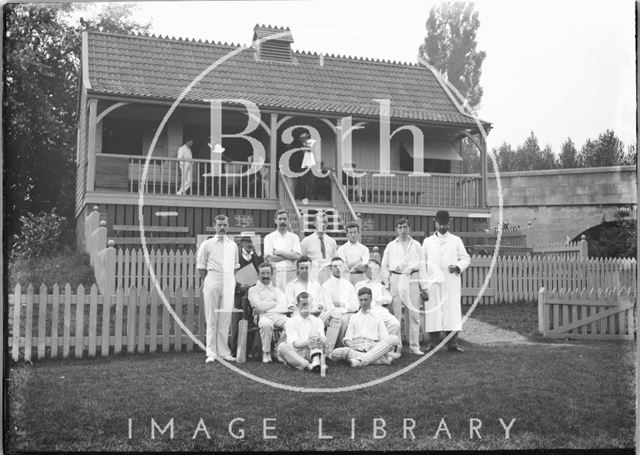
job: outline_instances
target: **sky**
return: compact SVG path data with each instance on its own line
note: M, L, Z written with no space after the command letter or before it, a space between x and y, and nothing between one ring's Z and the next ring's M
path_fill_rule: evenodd
M505 141L517 147L533 130L542 147L549 144L556 154L569 136L579 149L588 138L593 138L610 128L627 144L636 143L636 118L634 1L630 0L599 1L553 0L475 0L475 7L479 14L478 49L488 53L482 67L481 83L484 93L478 113L481 118L494 124L487 141L490 148L497 147ZM138 20L152 23L152 34L226 42L250 45L256 23L291 27L295 50L416 62L417 51L426 34L425 24L430 9L436 2L425 0L368 1L352 0L293 0L283 1L139 2L135 15Z

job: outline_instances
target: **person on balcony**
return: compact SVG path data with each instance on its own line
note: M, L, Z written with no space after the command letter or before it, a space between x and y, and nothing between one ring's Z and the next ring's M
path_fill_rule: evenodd
M311 314L310 301L310 295L304 291L296 296L297 310L295 315L285 322L285 332L286 342L279 343L278 352L284 363L297 369L323 373L322 369L327 370L321 359L327 339L325 335L323 321Z
M197 252L196 267L199 271L203 280L203 302L206 325L206 363L213 362L217 356L227 361L237 360L231 354L228 344L229 332L234 304L235 287L236 285L234 272L239 268L238 257L238 249L236 243L228 238L226 234L228 227L228 217L221 214L215 217L215 236L203 242Z
M224 153L226 149L219 144L216 144L213 148L211 142L211 136L208 136L206 145L201 152L201 154L208 162L205 166L206 172L201 176L204 178L210 180L211 194L213 196L222 196L227 192L222 189L226 189L226 179L224 176L226 172L226 164L230 163L233 160ZM208 190L209 184L203 185L206 194L209 194Z
M392 309L394 316L400 321L402 317L402 309L404 305L409 313L409 344L410 352L417 355L423 355L419 343L419 329L420 325L419 310L422 299L427 301L428 297L427 285L423 281L427 275L424 266L424 256L420 244L409 235L410 227L407 218L401 218L396 221L396 231L399 236L386 246L381 263L384 277L392 296Z
M371 364L381 364L390 365L397 356L390 355L399 342L397 335L389 335L385 326L380 318L371 312L372 292L368 287L362 287L358 292L358 298L361 309L351 317L343 341L345 347L336 348L330 353L329 358L334 361L346 360L353 367L361 367Z
M278 209L275 214L275 221L277 228L274 232L267 234L264 239L264 256L267 262L273 265L275 273L275 285L284 291L288 283L295 279L296 275L296 267L295 262L300 258L302 254L299 237L288 230L289 224L288 212L283 209Z
M344 263L342 259L338 257L334 257L331 261L330 268L332 275L322 284L322 288L331 299L332 303L335 308L334 314L338 312L340 313L341 324L336 342L337 345L341 344L351 316L359 310L359 305L355 289L349 280L341 277L342 272L344 268Z
M316 215L315 232L304 238L301 242L302 255L309 257L312 262L311 275L312 279L318 281L322 284L331 274L329 268L331 260L336 255L337 249L337 245L336 241L325 233L326 219L322 214Z
M447 336L450 332L455 332L447 343L447 350L458 352L464 352L457 344L457 336L462 327L461 304L461 273L470 266L470 258L460 237L449 232L450 216L446 210L436 212L435 219L435 233L424 239L422 247L425 258L429 265L433 264L442 272L444 282L439 286L440 295L433 295L432 301L426 304L426 314L425 331L429 333L429 344L427 349L431 350L441 341L440 336L443 330Z
M177 153L177 157L179 161L179 165L181 176L181 184L176 193L178 195L183 195L190 189L192 180L192 153L191 148L194 142L192 138L186 138L182 146L179 147Z
M288 319L288 315L293 309L288 307L284 293L272 284L271 279L272 272L271 265L267 263L263 263L259 265L259 278L256 284L249 289L248 294L248 299L250 304L253 308L255 313L259 315L258 324L263 353L262 358L262 363L269 363L272 361L271 354L271 347L274 329L283 329Z
M347 237L348 241L342 245L337 250L336 255L343 260L350 273L350 277L351 283L355 285L359 281L363 279L363 273L367 266L370 256L369 249L359 241L360 233L360 225L356 222L350 222L346 224Z

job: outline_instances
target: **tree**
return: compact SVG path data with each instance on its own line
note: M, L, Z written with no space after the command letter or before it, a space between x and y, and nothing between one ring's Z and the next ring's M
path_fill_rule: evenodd
M558 162L559 167L567 169L568 168L575 168L579 167L579 160L578 153L576 149L574 144L570 138L566 138L568 139L562 144Z
M632 144L627 147L627 151L625 155L621 164L626 165L636 165L637 161L637 150L635 145Z
M494 149L493 152L496 158L497 163L499 172L510 172L516 170L516 154L513 150L510 144L505 142L497 148L499 149ZM495 169L493 169L493 164L492 160L489 160L490 166L490 170L495 173Z
M580 153L580 160L583 167L615 166L622 164L625 156L624 149L624 145L612 130L608 130L600 134L597 140L588 139L583 146Z
M84 27L108 31L146 31L150 25L140 25L129 19L133 6L113 5L97 10L80 24L73 20L73 13L84 12L84 7L70 4L58 5L10 4L5 7L5 58L4 99L3 103L5 124L4 135L4 212L5 241L20 230L20 217L30 212L50 212L55 208L59 214L69 219L73 219L75 175L76 129L79 65L81 46L81 32Z
M462 140L461 159L462 157L462 173L467 174L480 173L480 156L477 148L466 138Z
M424 58L444 75L464 97L471 107L477 107L480 103L483 91L480 85L481 66L486 55L485 51L476 51L476 34L480 25L478 12L474 11L474 4L470 2L458 2L450 3L444 2L431 8L426 25L427 35L419 50L419 55Z
M541 152L538 160L535 164L533 169L542 170L555 169L559 167L558 161L550 146L546 145L544 149Z

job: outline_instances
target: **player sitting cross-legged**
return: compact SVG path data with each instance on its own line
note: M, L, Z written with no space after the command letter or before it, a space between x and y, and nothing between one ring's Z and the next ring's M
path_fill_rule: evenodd
M323 361L323 352L326 340L324 329L324 323L317 317L310 314L309 303L309 294L306 292L301 292L297 297L297 304L298 312L286 322L285 327L286 342L281 343L278 348L278 352L284 362L285 363L299 370L307 370L324 374L326 370L326 366Z
M389 355L398 343L398 337L394 335L389 335L383 321L370 310L372 298L372 293L369 288L363 287L357 292L360 305L360 311L351 317L343 341L345 347L337 348L332 351L329 357L332 361L346 360L353 367L359 367L371 364L384 364L388 365L392 363L393 357Z

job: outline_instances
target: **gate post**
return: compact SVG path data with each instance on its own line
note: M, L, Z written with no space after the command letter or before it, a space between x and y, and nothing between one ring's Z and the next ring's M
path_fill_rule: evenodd
M545 299L545 287L541 287L538 293L538 330L542 335L546 337L547 333L546 328L548 324L544 317L545 311L544 313Z

